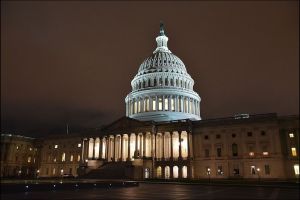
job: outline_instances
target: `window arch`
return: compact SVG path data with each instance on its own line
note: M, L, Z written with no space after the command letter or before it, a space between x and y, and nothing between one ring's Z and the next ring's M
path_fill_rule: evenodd
M187 178L187 166L183 166L182 169L182 178Z
M178 173L179 175L178 170L179 169L178 166L174 166L173 169L173 178L178 178Z
M165 166L165 179L169 179L170 177L170 167L169 166Z
M157 178L161 178L162 174L162 170L160 166L158 166L156 171L157 175Z

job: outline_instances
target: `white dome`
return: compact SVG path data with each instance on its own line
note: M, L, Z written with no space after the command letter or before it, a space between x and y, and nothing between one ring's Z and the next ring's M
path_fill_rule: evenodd
M164 121L185 119L200 120L200 103L201 99L197 93L193 91L194 82L190 75L188 74L185 66L181 59L179 58L170 51L167 46L168 38L164 33L163 25L161 24L160 34L156 39L157 47L151 56L145 59L140 66L137 74L131 82L132 88L132 92L128 94L125 100L126 104L126 116L143 121Z

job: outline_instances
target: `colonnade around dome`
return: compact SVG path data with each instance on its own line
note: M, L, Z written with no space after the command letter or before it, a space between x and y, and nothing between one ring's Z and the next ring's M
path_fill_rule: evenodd
M142 96L129 100L126 104L126 112L127 110L126 116L130 116L139 113L147 112L160 111L165 111L178 112L187 113L199 116L200 118L200 102L197 100L193 98L179 95L161 95L157 96Z

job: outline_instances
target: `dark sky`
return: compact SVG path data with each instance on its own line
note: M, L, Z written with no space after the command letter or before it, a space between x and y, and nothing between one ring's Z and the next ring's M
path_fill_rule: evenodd
M160 20L164 21L171 51L183 60L189 73L195 81L195 90L201 97L201 115L203 119L231 116L237 113L263 113L276 112L280 115L299 114L299 8L299 1L281 2L234 1L230 2L221 1L205 2L120 2L86 1L14 2L1 2L1 121L2 131L28 135L41 135L51 131L63 131L67 122L74 130L83 127L95 127L109 123L125 115L125 106L124 99L131 90L130 83L144 59L150 55L156 47L155 38L158 34Z

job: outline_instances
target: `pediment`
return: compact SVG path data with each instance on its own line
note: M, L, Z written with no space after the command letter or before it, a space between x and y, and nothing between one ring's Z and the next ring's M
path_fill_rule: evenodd
M123 117L119 119L104 127L102 130L107 133L110 133L122 131L128 131L140 128L151 125L149 122L145 122L139 121L131 118L125 117Z

